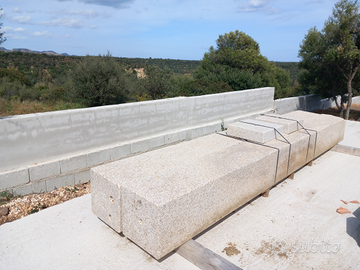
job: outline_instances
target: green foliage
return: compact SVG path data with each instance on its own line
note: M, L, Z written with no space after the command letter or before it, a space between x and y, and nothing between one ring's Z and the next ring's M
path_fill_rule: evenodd
M0 205L5 204L13 198L14 198L14 197L13 193L7 190L0 192Z
M197 80L192 80L184 84L181 90L181 95L186 96L195 96L202 95L219 93L232 91L232 88L226 83L222 81L217 81L205 80L195 79Z
M217 41L217 48L210 47L209 52L205 53L200 65L194 73L194 78L203 81L223 82L229 85L232 90L241 90L268 86L275 87L277 91L290 87L290 80L289 73L277 66L273 63L268 61L265 57L260 54L259 44L243 32L237 31L220 35Z
M0 44L1 44L6 41L6 37L4 37L4 32L0 32ZM3 24L1 22L0 25L0 30ZM0 8L0 12L4 9ZM0 13L0 18L2 16Z
M127 83L127 75L124 68L123 69L109 53L107 55L94 57L90 56L86 56L82 61L77 64L72 73L73 86L75 89L77 98L83 103L88 106L98 106L122 103L128 101L129 89Z
M340 94L341 100L340 104L336 103L339 109L341 116L344 109L344 104L348 102L345 119L348 119L353 92L356 93L360 83L360 77L357 71L360 66L360 19L359 8L357 0L354 1L342 0L335 4L332 15L325 23L324 27L320 32L315 27L310 29L305 37L300 47L299 55L301 58L300 67L304 69L300 76L300 82L310 93L314 93L326 98L332 98L336 101L336 96Z
M0 78L7 77L9 78L11 82L12 82L16 80L28 86L32 85L31 84L30 81L24 74L13 68L5 69L7 68L0 68Z
M167 96L167 92L171 92L173 87L171 80L173 75L172 71L166 67L163 70L156 66L146 66L144 70L146 76L142 79L142 84L145 92L153 99L159 99L163 98Z

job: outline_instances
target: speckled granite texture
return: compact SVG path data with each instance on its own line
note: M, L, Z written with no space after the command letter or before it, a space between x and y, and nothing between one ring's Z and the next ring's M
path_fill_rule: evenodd
M317 156L342 140L346 121L336 117L329 117L306 112L293 112L282 116L303 121L305 128L310 128L314 131L300 129L296 131L294 125L285 121L273 121L268 124L283 125L279 127L284 137L275 138L261 145L248 142L226 136L226 134L213 134L127 158L91 169L92 193L92 210L102 220L115 230L122 233L158 260L251 199L260 194ZM316 152L314 156L315 139L317 130ZM260 121L265 121L266 115ZM284 132L284 128L291 133Z

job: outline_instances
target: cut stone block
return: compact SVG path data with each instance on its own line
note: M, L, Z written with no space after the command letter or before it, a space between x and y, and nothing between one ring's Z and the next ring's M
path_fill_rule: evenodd
M92 208L94 213L118 232L122 231L127 237L158 259L162 257L246 202L263 191L274 183L277 150L272 149L239 141L219 134L213 134L190 141L160 149L97 167L92 169L91 179L92 187Z
M312 130L316 131L317 135L316 150L314 158L320 155L334 146L343 140L344 136L345 128L345 120L341 118L330 115L322 114L316 114L308 112L302 111L295 111L282 115L285 117L299 120L300 119L304 119L304 127L310 132Z
M91 169L92 197L92 209L96 215L115 230L122 233L157 259L161 258L242 205L271 187L340 141L344 135L345 120L335 117L325 118L321 115L305 112L297 112L284 115L284 117L304 120L304 127L309 130L301 129L270 140L261 145L245 141L238 140L220 133L201 137L196 139L127 158Z
M258 117L255 119L259 120L272 123L279 124L283 126L283 131L288 134L298 130L299 129L301 129L301 127L296 121L283 119L287 117L284 115L278 116L280 115L265 115L263 116ZM302 126L304 124L304 120L300 119L298 121ZM278 118L278 117L282 117L283 118Z
M252 141L263 144L280 136L279 132L282 133L283 131L283 126L281 125L268 122L250 119L246 119L239 122L236 122L228 125L227 134L231 136ZM278 132L277 133L274 129L275 128Z

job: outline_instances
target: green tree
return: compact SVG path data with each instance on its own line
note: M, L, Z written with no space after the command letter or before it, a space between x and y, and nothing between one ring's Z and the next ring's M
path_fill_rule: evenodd
M211 46L209 52L205 53L200 65L193 75L195 79L218 82L221 81L230 85L233 90L241 90L268 86L272 86L279 90L284 87L288 87L290 82L289 73L275 65L274 63L268 61L267 58L260 54L260 48L258 43L249 36L237 30L236 31L220 35L216 42L217 46L216 49Z
M7 40L5 36L4 38L4 32L0 32L0 44L1 44ZM1 13L2 9L3 8L0 8L0 18L2 15ZM1 22L0 25L0 30L3 24Z
M76 93L77 98L84 104L87 106L99 106L126 102L130 91L128 87L127 75L124 68L121 67L112 56L109 52L107 55L101 56L86 56L78 63L72 72L72 79Z
M153 99L160 99L166 97L168 92L172 92L173 85L172 84L172 80L173 74L171 70L166 67L162 69L156 66L152 66L146 65L144 71L146 76L142 80L144 89L147 94Z
M345 119L349 118L350 109L353 94L357 92L356 88L360 82L358 72L360 65L360 18L358 1L341 0L335 4L332 14L326 22L323 29L319 32L315 27L311 28L300 46L299 55L301 58L300 67L306 69L300 77L300 82L314 93L318 94L323 97L333 98L342 116L344 108L344 104L347 103L345 115ZM337 103L336 96L340 95L340 104Z

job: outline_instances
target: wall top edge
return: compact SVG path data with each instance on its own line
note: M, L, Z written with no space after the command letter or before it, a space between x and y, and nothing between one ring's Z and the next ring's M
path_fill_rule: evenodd
M235 91L198 96L193 96L187 97L183 96L171 98L154 100L135 102L118 104L102 106L84 108L63 110L47 112L18 115L0 117L0 121L7 120L7 121L24 119L28 118L32 118L35 116L39 117L44 116L54 116L71 114L76 113L83 113L96 111L103 110L107 110L115 108L122 108L132 106L135 104L142 105L151 104L155 104L160 102L163 103L187 99L196 99L202 97L202 98L218 96L222 96L237 95L241 93L245 94L249 92L255 92L267 90L271 90L274 91L274 87L265 87L261 88L249 89L239 91Z

